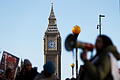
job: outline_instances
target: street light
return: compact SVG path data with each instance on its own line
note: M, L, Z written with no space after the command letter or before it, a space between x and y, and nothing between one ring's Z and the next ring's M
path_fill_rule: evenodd
M81 32L81 28L77 25L75 25L72 29L73 34L79 34Z
M74 65L75 67L74 63L71 64L72 72L72 78L74 78Z
M101 18L106 16L104 15L99 15L99 24L97 25L97 29L99 29L99 32L101 36Z
M72 30L72 31L75 36L75 41L77 41L77 38L80 32L81 32L81 28L77 25L73 27ZM77 52L78 54L78 49L76 47L76 79L78 75L78 55Z

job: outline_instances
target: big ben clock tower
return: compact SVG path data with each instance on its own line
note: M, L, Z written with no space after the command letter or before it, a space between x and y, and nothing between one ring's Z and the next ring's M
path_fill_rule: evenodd
M48 27L45 33L44 38L44 63L46 63L48 61L52 61L55 65L56 68L55 73L60 80L61 80L61 37L57 27L56 20L53 9L53 3L52 5L50 15L48 19L49 21Z

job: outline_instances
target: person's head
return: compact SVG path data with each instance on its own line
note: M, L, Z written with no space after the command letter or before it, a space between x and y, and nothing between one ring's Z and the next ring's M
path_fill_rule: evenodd
M31 70L32 69L32 65L30 61L27 59L25 59L24 62L24 68L27 70Z
M44 74L46 77L50 77L53 73L54 75L55 69L55 64L54 66L53 62L49 61L45 64L44 63L43 69L44 67Z
M99 35L96 40L95 46L97 51L104 50L102 49L109 47L107 46L113 45L112 41L108 36L104 35Z

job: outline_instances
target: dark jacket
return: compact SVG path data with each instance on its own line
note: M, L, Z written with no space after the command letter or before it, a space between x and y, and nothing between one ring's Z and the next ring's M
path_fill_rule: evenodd
M34 80L58 80L56 75L54 74L53 73L50 77L46 77L44 74L44 71L41 72L41 73L36 76Z
M32 70L28 71L26 71L22 72L22 71L17 75L15 80L34 80L35 77L38 73L36 69L32 68Z

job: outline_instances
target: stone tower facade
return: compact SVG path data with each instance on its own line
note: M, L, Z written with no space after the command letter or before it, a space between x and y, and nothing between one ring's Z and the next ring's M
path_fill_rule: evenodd
M44 37L44 63L46 63L48 61L52 61L55 65L56 69L55 73L60 80L61 80L61 37L57 27L56 19L54 13L53 9L53 5L52 4L50 15L48 19L49 23L46 31Z

